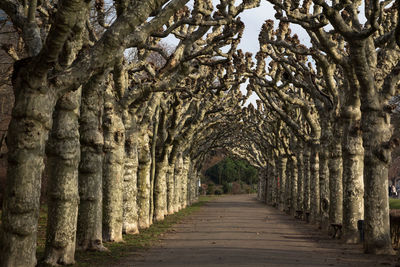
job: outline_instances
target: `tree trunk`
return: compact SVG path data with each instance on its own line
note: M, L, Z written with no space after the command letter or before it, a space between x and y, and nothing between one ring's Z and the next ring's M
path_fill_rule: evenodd
M329 153L328 144L327 145L328 140L321 140L321 149L319 155L319 162L320 160L319 169L319 176L320 198L320 225L323 230L328 230L329 226L329 206L330 202L329 201L330 197L329 186L329 178L328 157Z
M278 159L278 168L279 186L278 190L279 194L278 199L278 206L279 210L283 211L287 208L285 207L286 191L286 172L287 158L280 154L279 158Z
M139 229L147 229L150 225L150 180L151 158L148 130L147 127L142 127L139 133L138 140L138 152L139 157L138 178L138 196L137 200L139 221L138 219Z
M388 168L391 161L391 150L397 142L391 140L392 134L392 128L390 124L390 108L388 100L397 91L399 74L398 63L400 54L398 48L393 48L386 47L387 50L378 55L379 60L376 66L370 67L371 62L377 54L373 38L370 37L362 41L355 41L351 43L350 49L355 72L360 83L361 115L361 127L362 139L364 150L364 177L365 192L360 190L360 194L364 193L365 209L364 234L365 232L364 249L365 253L382 254L394 254L391 244L389 213L388 186ZM357 187L364 185L360 183L355 185ZM393 68L390 73L391 66Z
M123 241L122 235L123 215L123 181L124 173L125 151L125 129L122 120L122 115L119 111L115 110L116 106L114 102L114 98L111 96L105 103L103 124L104 138L104 153L105 151L103 170L103 240L106 241L119 242Z
M172 214L175 212L174 207L175 186L175 179L174 174L175 164L175 160L173 160L171 164L171 161L170 161L167 168L167 177L166 175L167 181L167 207L168 215Z
M291 193L290 191L291 197L290 208L292 216L295 216L296 214L296 210L298 210L297 202L298 194L298 166L297 157L294 155L289 158L289 159L291 163L290 165L291 167L290 172L291 170Z
M102 78L98 77L93 79L85 85L82 91L81 112L79 129L80 133L81 153L81 160L79 166L79 194L80 200L77 227L77 244L79 249L84 250L90 250L103 251L105 248L102 243L102 201L103 149L102 121L103 103L103 95L101 91L102 85Z
M44 164L45 145L52 125L52 116L56 101L56 94L50 92L44 93L40 90L31 88L27 81L19 80L14 87L16 94L12 117L7 133L8 163L6 187L4 191L1 228L0 259L2 266L17 266L32 267L36 265L36 251L37 229L39 212L41 180Z
M192 177L191 176L190 191L191 200L190 202L191 204L195 203L198 199L198 191L197 186L198 188L198 183L199 179L198 172L197 168L196 168Z
M135 234L139 233L138 224L137 194L137 178L138 162L137 139L138 132L135 115L131 114L130 112L126 112L124 118L124 122L126 130L127 129L126 133L125 148L125 162L124 166L123 189L123 233L130 234Z
M270 163L267 163L266 178L265 176L266 182L266 197L265 195L266 200L265 200L267 205L272 205L272 184L271 171L272 165L271 167Z
M297 210L305 211L304 208L304 178L303 180L304 174L304 163L302 147L297 142L297 166L298 172L297 195Z
M303 184L304 192L304 206L303 208L305 213L309 213L310 211L310 161L311 153L310 149L307 144L304 146L303 157Z
M353 112L347 111L348 117L343 117L344 123L342 147L343 165L343 238L346 243L359 243L359 235L357 227L357 221L363 219L364 215L364 208L363 197L364 193L363 174L363 164L364 152L360 128L360 122L361 114L360 109L352 108Z
M266 204L273 206L274 204L274 190L275 172L275 164L274 160L271 160L270 164L269 164L267 180L267 197L268 203Z
M197 174L195 168L195 167L192 161L191 161L189 174L188 181L188 201L189 205L192 205L194 203L195 195L193 188L193 184L195 179L195 177Z
M166 204L165 199L166 189L165 191L166 183L166 179L168 163L168 153L163 154L163 158L156 161L155 185L154 200L154 220L157 221L161 221L164 219L165 213ZM167 148L162 148L165 149Z
M342 154L342 148L340 140L342 139L342 127L335 123L336 126L334 132L333 130L332 138L330 143L328 164L329 170L329 189L330 193L329 202L329 224L342 224L343 216L343 186L342 177L343 173Z
M272 173L272 205L273 207L277 207L278 206L279 198L279 168L278 162L276 156L274 156L274 165L271 171Z
M177 212L181 209L182 197L182 182L181 178L183 170L183 160L181 152L178 156L175 166L174 175L175 179L175 187L174 204L174 208L175 212Z
M390 141L392 134L392 129L390 123L390 116L387 112L383 112L383 108L388 103L383 103L381 108L377 110L372 101L362 101L362 127L364 151L364 159L365 207L365 217L364 228L365 233L364 250L367 253L380 254L394 254L391 243L390 230L389 210L388 187L388 170L391 159L391 146Z
M314 144L311 146L310 161L310 216L310 223L316 223L319 218L320 214L320 200L319 167L319 145Z
M287 214L290 214L291 210L291 194L292 188L291 190L292 184L292 171L293 167L291 166L292 162L288 159L287 161L286 174L286 179L285 196L285 200L284 204L285 210Z
M269 200L269 198L268 200L269 196L269 192L268 194L269 190L268 175L268 170L269 166L267 162L266 167L264 170L263 176L265 189L264 190L265 194L263 200L267 205Z
M263 187L263 181L261 172L259 171L258 175L257 192L257 198L259 201L263 201L262 200L264 196L264 191L265 187Z
M78 192L78 167L80 159L79 125L78 121L81 93L80 89L74 92L70 92L66 94L58 100L54 117L53 127L46 150L48 157L49 182L48 187L48 218L52 218L47 223L46 243L44 261L48 264L53 266L74 264L74 260L76 241L76 235L79 197Z
M150 171L150 191L149 193L150 197L149 202L150 200L149 209L149 224L152 225L153 223L155 201L154 194L155 179L156 167L156 147L158 135L158 127L160 119L160 116L159 107L157 107L155 112L153 124L153 131L151 140L150 151L151 162Z
M183 159L183 168L181 177L182 181L181 183L182 185L182 208L186 208L187 204L188 188L188 180L190 161L190 157L188 156L184 156Z

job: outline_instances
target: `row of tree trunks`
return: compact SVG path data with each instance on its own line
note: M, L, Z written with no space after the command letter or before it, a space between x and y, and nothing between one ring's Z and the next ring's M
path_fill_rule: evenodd
M321 150L318 146L299 143L292 147L293 151L286 162L287 155L275 154L276 160L267 163L267 175L259 178L267 180L260 182L259 188L266 188L259 194L259 198L265 199L268 204L280 207L286 204L282 194L290 194L290 204L288 208L292 215L296 215L296 211L301 211L304 219L308 219L310 223L318 223L323 229L328 230L331 224L342 224L345 243L356 243L360 241L356 222L363 219L364 206L363 201L364 194L363 175L363 149L360 131L356 127L360 113L359 109L353 109L354 115L341 125L343 130L333 132L331 125L325 125L321 142ZM291 170L287 175L287 179L282 179L285 175L282 170L287 163ZM284 189L284 180L288 185ZM276 192L281 192L278 198ZM349 116L349 111L345 114Z
M189 179L189 167L193 165L190 156L184 156L180 152L170 164L167 156L165 161L157 162L151 153L151 149L155 150L155 146L147 127L138 128L137 109L120 112L109 83L104 98L104 113L102 108L103 98L100 88L104 88L104 80L99 76L93 78L86 86L80 107L80 91L68 93L57 102L53 128L47 147L49 164L47 169L51 177L55 177L50 182L49 216L60 215L48 224L48 234L45 255L46 262L52 265L73 263L75 248L86 250L104 250L103 241L122 242L122 233L135 234L141 229L148 228L153 222L152 218L157 216L157 199L165 201L160 210L164 214L159 220L164 219L165 209L169 206L173 208L171 214L196 201L198 194L198 181L197 172ZM164 177L158 185L156 177L160 170L165 170L165 177L171 177L172 181L170 185L173 195L167 200L167 181ZM154 192L151 191L151 174L153 161L155 163L153 171ZM152 121L150 111L140 125ZM158 169L159 163L165 163L165 168ZM81 114L78 125L79 107ZM156 120L153 129L158 125ZM171 150L167 145L167 153ZM156 131L152 136L158 136ZM78 217L78 206L80 200ZM79 230L75 235L78 226Z
M39 213L41 177L44 169L45 147L52 129L48 147L50 182L49 215L60 215L56 220L49 222L45 261L52 265L73 263L75 247L84 250L104 250L103 241L122 242L122 232L133 234L152 225L154 216L159 220L195 201L198 196L198 166L194 167L190 153L183 160L171 151L191 150L179 144L188 141L175 141L178 133L189 132L188 137L203 126L205 115L213 105L224 106L222 100L216 105L212 96L221 97L236 105L231 98L209 89L216 80L233 81L236 89L226 88L235 95L243 79L234 79L236 65L241 63L232 60L243 31L243 25L238 16L242 11L259 5L259 1L246 1L221 13L212 3L195 2L193 6L186 6L187 0L166 1L158 0L131 2L117 1L113 3L117 18L106 25L102 2L71 0L44 5L36 1L1 1L0 7L25 43L17 45L26 50L16 62L11 81L15 94L15 105L8 133L8 170L1 225L0 266L36 266L36 240ZM169 144L172 148L166 150L165 172L157 173L156 147L158 123L154 116L156 107L161 108L159 97L165 98L168 110L172 91L177 91L178 105L184 102L199 102L177 117L179 129ZM169 51L158 44L162 37L179 34L181 42ZM65 101L65 94L83 86L82 106ZM196 119L196 127L191 128L191 117L197 112L203 115ZM131 58L125 57L128 48L138 52ZM95 16L89 16L90 9L98 14L97 23L93 24ZM178 90L181 86L190 86L186 92ZM196 79L201 79L206 83L197 86ZM79 107L82 115L78 126ZM220 51L230 45L225 54ZM237 54L241 62L245 56ZM171 128L170 120L165 128ZM161 62L154 62L157 57Z
M391 151L397 142L391 139L390 115L391 108L388 102L397 92L400 75L398 70L400 55L397 45L392 45L395 41L395 37L379 42L388 32L397 30L398 23L393 23L398 18L398 10L395 5L386 7L379 12L375 12L370 1L354 1L348 6L338 8L327 1L309 2L305 1L300 9L287 8L286 4L291 5L289 0L283 5L279 2L271 0L280 20L278 30L274 31L272 19L263 25L260 41L260 51L257 68L265 70L265 61L273 60L267 73L280 82L287 83L290 90L297 87L300 81L305 93L312 98L315 106L326 106L319 110L319 125L326 127L324 119L334 124L341 122L335 129L343 134L336 141L341 140L341 153L332 145L329 158L328 167L332 176L327 179L326 156L325 151L317 151L320 155L320 184L316 184L316 170L313 166L317 159L311 152L311 161L304 160L305 164L311 163L311 176L308 178L309 166L304 167L304 212L309 212L312 223L321 215L321 223L326 222L326 210L330 209L329 216L330 223L342 224L344 242L355 243L360 242L357 226L358 221L364 220L365 239L364 248L366 253L393 253L390 243L389 232L387 190L388 165L391 158ZM279 102L282 106L295 103L304 108L303 101L297 101L281 91L277 90L278 86L269 80L263 80L264 73L254 80L254 87L264 104L282 117L295 134L301 135L305 143L309 143L309 129L313 128L311 120L304 115L310 127L296 127L305 129L307 137L292 127L299 118L287 119L287 113L274 105ZM301 54L313 55L317 68L310 67L301 78L297 62L301 60L305 66L308 59L300 59L299 54L288 47L301 43L296 36L289 38L282 36L288 33L289 25L287 21L305 27L313 40L312 48L303 50ZM358 10L365 9L365 14L381 16L373 27L371 19L364 23L348 23L357 20L362 13L354 12L345 18L341 15L344 9ZM324 26L309 29L313 14L323 14L335 31L325 31ZM317 69L323 75L317 75L322 83L307 83L308 75ZM320 98L313 90L317 86L327 94L325 99ZM360 36L359 32L367 27L372 33ZM328 113L335 110L328 119L320 112L324 109ZM330 203L328 203L327 181L332 182L329 186ZM258 90L256 86L273 88L273 90ZM281 61L282 57L288 60Z

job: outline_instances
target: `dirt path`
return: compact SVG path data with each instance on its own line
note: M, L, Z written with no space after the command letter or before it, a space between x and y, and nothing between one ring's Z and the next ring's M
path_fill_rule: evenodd
M177 225L161 240L159 245L144 252L136 253L129 258L124 260L117 266L236 266L364 266L394 266L394 257L375 256L362 254L361 246L355 245L345 245L328 238L314 227L280 212L257 201L253 195L236 195L221 197L212 202L206 204L200 211L189 217L183 222Z

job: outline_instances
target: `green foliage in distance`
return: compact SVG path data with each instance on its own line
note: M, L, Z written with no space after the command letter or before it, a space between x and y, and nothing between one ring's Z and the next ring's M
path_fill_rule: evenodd
M257 183L258 177L258 172L256 168L251 165L246 161L228 157L206 170L205 175L209 177L215 184L221 184L219 185L235 182L244 183L250 185Z
M400 199L389 198L389 205L390 209L400 209Z

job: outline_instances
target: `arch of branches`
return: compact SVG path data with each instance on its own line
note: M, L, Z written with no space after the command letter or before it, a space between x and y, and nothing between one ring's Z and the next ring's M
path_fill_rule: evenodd
M387 176L392 150L399 142L392 137L390 115L396 105L389 101L397 93L400 71L399 1L332 1L314 0L294 1L268 0L276 11L275 20L265 20L258 37L259 50L255 56L237 49L245 26L239 16L244 11L259 6L259 0L232 1L197 0L189 5L187 0L114 1L48 0L1 0L0 7L2 56L5 60L1 85L13 90L15 101L7 136L8 170L2 212L0 255L0 266L36 266L36 243L42 174L45 169L48 176L48 223L44 261L51 265L74 263L75 250L104 250L103 242L122 242L124 234L136 234L141 230L196 201L198 194L199 170L210 151L221 148L259 168L258 198L287 212L309 214L309 221L327 229L333 224L342 224L344 241L351 243L360 242L357 227L357 220L364 220L365 230L364 250L368 253L393 254L390 237ZM303 45L290 28L291 23L300 26L311 41ZM176 38L177 46L167 46L164 38ZM256 104L244 105L252 95L257 95ZM241 91L246 86L246 96Z

